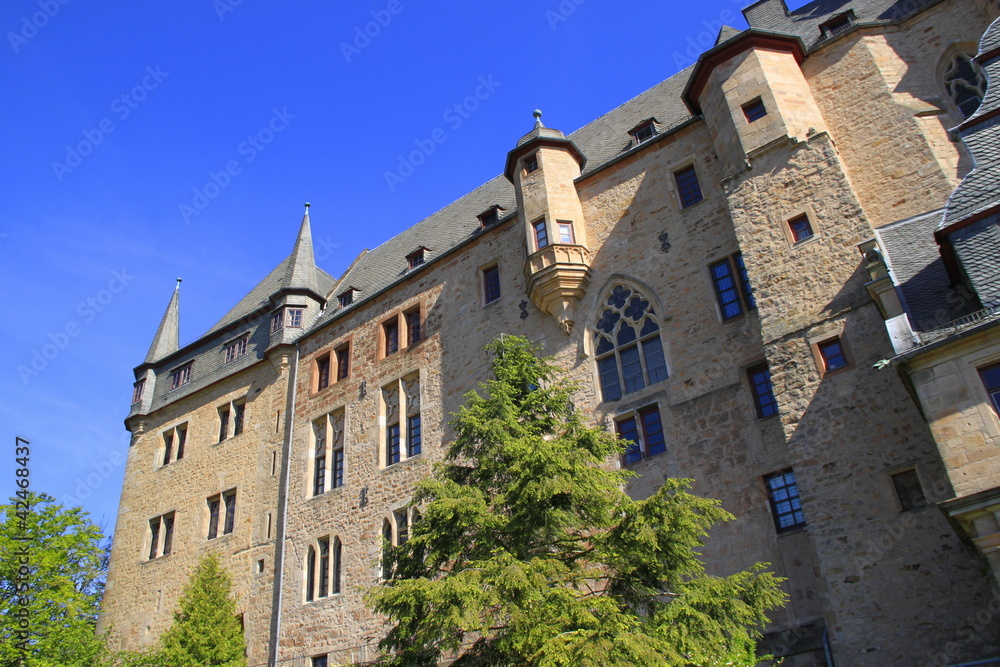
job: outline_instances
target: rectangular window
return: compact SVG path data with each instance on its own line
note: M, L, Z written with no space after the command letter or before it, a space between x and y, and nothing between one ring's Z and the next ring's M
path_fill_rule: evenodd
M625 393L630 393L645 387L640 359L638 346L633 345L627 348L621 349L619 353L622 367L622 377L625 387Z
M533 223L533 227L535 240L536 249L540 250L546 247L549 243L547 234L546 223L544 219L542 219Z
M748 123L751 123L767 115L767 111L761 98L759 97L741 106Z
M306 578L305 595L306 602L310 602L314 600L315 585L316 579L316 551L313 545L309 545L307 553Z
M236 493L235 490L224 494L225 518L223 534L231 534L234 528L236 508Z
M406 508L394 512L394 516L396 524L396 541L395 546L400 546L404 544L408 541L409 533L409 524Z
M495 207L478 216L482 230L485 229L495 224L499 221L499 208Z
M640 144L645 141L652 138L655 133L655 129L653 123L651 122L636 128L632 133L633 138L636 145Z
M233 408L234 412L234 424L233 433L234 437L239 435L243 432L244 428L245 404L240 403L238 404L234 404Z
M221 502L219 494L207 499L209 512L209 521L207 539L215 539L218 535L218 527Z
M230 411L228 406L219 409L220 420L219 439L220 443L228 438L229 427Z
M151 538L148 559L150 560L155 559L158 555L161 517L156 517L149 521Z
M501 296L499 268L497 264L493 266L483 269L482 274L484 294L484 304L488 304L498 300Z
M928 503L923 490L916 470L912 468L889 475L902 511L909 511L926 507Z
M321 390L329 386L330 382L330 366L331 362L330 355L326 354L318 358L316 364L317 390Z
M749 279L747 270L741 253L737 253L732 256L739 278L739 283L741 287L741 294L748 310L756 309L756 303L753 295L753 291Z
M297 308L287 309L287 326L290 328L301 328L302 322L303 309Z
M421 315L419 307L418 307L404 313L404 319L407 331L407 345L410 346L421 340L422 335L421 326Z
M630 464L666 451L666 443L658 407L654 405L642 409L631 415L616 422L617 431L620 438L630 442L623 456L624 464Z
M994 409L1000 414L1000 364L996 364L979 370L980 376L992 403Z
M341 566L342 544L339 538L334 538L333 551L333 584L332 593L337 594L341 593Z
M676 183L679 197L682 208L687 208L701 201L703 197L695 168L691 165L674 173Z
M618 366L616 357L613 355L597 361L603 400L608 401L615 400L621 397L622 395L618 374Z
M408 457L415 456L421 452L421 418L418 413L417 415L412 415L407 418L407 439L406 444Z
M192 377L193 362L189 362L189 363L171 372L170 377L170 389L173 390L190 382Z
M789 221L788 223L793 242L797 243L811 238L814 234L809 219L807 215L801 215Z
M416 268L425 263L424 249L421 248L407 256L408 268L411 270Z
M183 458L185 449L187 429L187 424L185 423L176 428L177 443L176 458L175 460L179 460Z
M567 244L575 244L575 239L572 223L566 222L559 222L558 227L560 243Z
M743 309L729 260L729 258L710 265L710 269L718 303L721 311L723 321L743 314Z
M349 372L350 350L349 343L346 343L335 350L337 362L337 380L339 381L345 379L349 376Z
M163 540L162 555L166 556L170 554L172 549L172 540L174 525L174 515L172 513L163 516L163 531L164 535Z
M825 372L831 372L848 366L848 361L839 336L820 343L816 346L822 360Z
M166 465L171 462L171 458L173 453L173 447L174 433L172 429L164 434L164 455L162 465Z
M400 426L398 422L387 426L386 437L386 459L387 465L397 463L401 460L400 455Z
M354 294L355 290L351 289L341 294L338 298L340 307L343 308L353 304L354 298Z
M239 339L228 344L225 349L225 363L229 363L247 353L249 335L247 334Z
M343 486L344 480L344 452L343 448L333 450L333 462L331 488L337 488Z
M323 598L327 597L329 593L330 550L329 538L323 537L318 540L319 550L319 584L318 597Z
M324 493L326 489L326 474L327 428L328 417L325 416L312 424L314 443L314 457L313 464L314 468L313 473L314 495L318 495Z
M145 383L145 379L137 381L134 385L134 389L133 393L132 404L141 400L143 396Z
M524 162L525 168L526 173L532 173L538 169L537 153L530 156L526 157Z
M806 525L794 473L791 468L768 475L764 477L773 518L777 532L780 533L801 527Z
M328 667L328 659L326 654L321 656L316 656L312 657L311 662L311 667Z
M770 373L766 362L747 369L747 374L751 387L755 406L758 418L766 418L778 413L777 404L773 392Z
M317 455L314 459L314 495L319 495L325 492L326 463L326 459L325 455Z
M284 310L279 310L272 315L271 324L271 333L274 333L280 330L284 327Z
M384 355L388 356L395 353L399 350L399 328L397 318L391 320L383 323L384 347Z

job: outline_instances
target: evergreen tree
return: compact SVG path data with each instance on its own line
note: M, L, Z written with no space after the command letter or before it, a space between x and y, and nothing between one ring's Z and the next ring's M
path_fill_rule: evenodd
M728 577L707 576L698 554L711 525L733 518L717 502L688 493L688 480L669 480L647 500L633 501L622 490L632 473L607 465L624 450L617 437L585 424L570 401L575 389L549 360L536 358L538 347L522 338L507 336L486 346L495 356L490 368L495 379L479 386L482 393L470 392L452 423L457 437L433 475L419 483L413 505L420 505L421 519L411 527L409 542L386 550L388 579L367 593L369 603L394 623L382 645L392 665L433 665L441 655L458 651L457 665L585 666L756 665L756 642L767 611L783 605L780 580L764 570L763 563Z
M222 568L216 555L210 553L200 561L194 572L179 601L179 608L174 615L174 622L162 638L162 647L158 652L162 664L171 667L246 667L244 634L237 616L235 601L230 597L231 581L229 574Z
M25 664L35 667L74 667L88 665L102 650L102 642L95 634L106 566L102 532L82 508L65 508L49 495L33 493L25 490L0 507L3 520L0 524L0 665L8 667Z

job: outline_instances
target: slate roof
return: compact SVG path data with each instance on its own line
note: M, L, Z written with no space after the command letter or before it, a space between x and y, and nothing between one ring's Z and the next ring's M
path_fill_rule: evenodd
M878 240L886 255L886 261L895 284L899 289L904 308L909 315L913 330L920 332L931 331L976 310L978 306L974 299L963 298L961 294L951 287L951 282L933 234L942 216L943 208L893 223L876 230Z
M179 346L179 293L180 279L178 279L177 284L144 361L145 364L152 364L178 350Z

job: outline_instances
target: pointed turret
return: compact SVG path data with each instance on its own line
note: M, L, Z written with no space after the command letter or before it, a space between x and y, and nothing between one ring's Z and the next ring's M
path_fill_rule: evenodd
M297 238L293 249L288 261L281 289L305 289L322 296L318 286L314 256L309 213L310 203L305 203L305 211Z
M179 287L182 279L178 278L175 288L163 317L147 354L144 363L153 364L179 349Z

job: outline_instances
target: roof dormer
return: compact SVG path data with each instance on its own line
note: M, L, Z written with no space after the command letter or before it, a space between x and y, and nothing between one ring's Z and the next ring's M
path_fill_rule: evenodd
M418 248L406 256L408 270L413 270L424 264L426 260L426 256L425 252L427 248L423 246L419 246Z
M346 308L354 303L356 296L359 291L356 287L349 287L338 295L338 300L340 308Z
M494 204L477 216L480 222L481 229L485 229L497 223L501 216L501 212L506 210L504 208L498 205Z
M633 146L637 146L651 139L658 134L657 125L657 121L654 116L641 122L628 132L632 139Z

